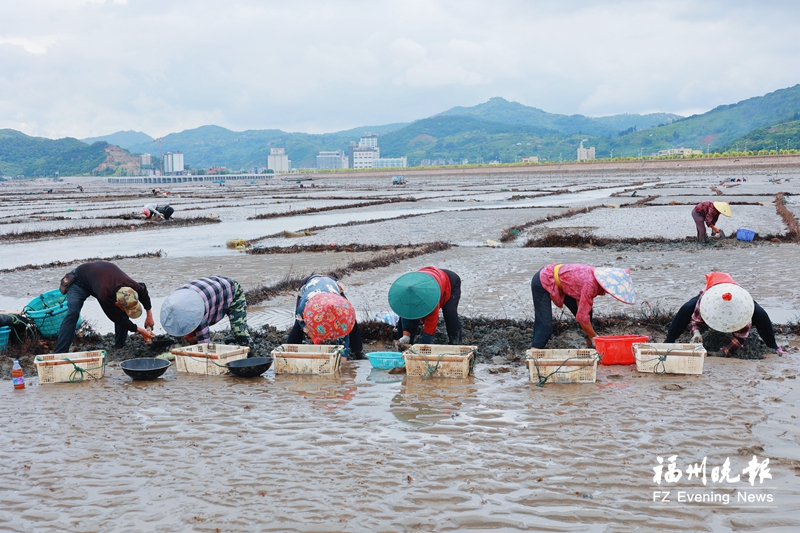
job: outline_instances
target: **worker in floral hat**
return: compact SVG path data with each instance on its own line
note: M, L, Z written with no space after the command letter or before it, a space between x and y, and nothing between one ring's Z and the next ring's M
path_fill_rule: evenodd
M697 235L698 242L707 242L708 238L705 226L709 227L714 235L721 235L721 231L715 226L721 213L727 217L732 217L732 212L729 203L725 202L717 202L705 201L696 205L691 212L696 225Z
M309 337L314 344L340 339L345 347L343 359L364 359L360 327L357 322L355 310L345 296L343 285L331 276L313 275L304 280L299 288L295 308L295 321L287 340L287 344L301 344L305 336Z
M414 344L421 321L423 326L420 343L431 344L437 328L440 309L444 318L449 344L458 346L461 342L462 334L461 323L458 314L458 306L461 294L461 278L450 270L427 266L416 271L403 274L390 287L388 298L391 309L401 318L398 323L399 331L402 335L399 339L399 344Z
M154 326L149 294L145 285L132 279L113 263L98 261L80 265L62 280L63 291L66 295L68 310L61 324L56 344L55 353L67 353L71 345L81 310L86 299L92 295L96 298L106 316L115 323L115 349L124 346L129 332L139 332L145 340L150 340L155 336L145 328ZM144 327L138 327L132 320L140 317L143 309L147 312Z
M635 293L628 269L597 267L581 264L551 264L544 267L532 277L531 287L535 314L532 344L533 348L544 349L552 334L552 303L561 308L566 305L573 314L586 336L586 344L590 347L594 346L595 333L592 322L592 310L594 298L607 294L624 303L635 304Z
M692 334L691 343L702 344L703 338L700 329L706 327L718 331L732 334L730 341L717 352L709 352L709 355L729 357L744 345L753 324L766 345L780 355L786 354L783 348L777 345L772 322L767 313L751 296L747 291L737 284L729 274L720 272L706 273L706 287L698 295L684 304L672 319L665 342L673 344L689 326Z

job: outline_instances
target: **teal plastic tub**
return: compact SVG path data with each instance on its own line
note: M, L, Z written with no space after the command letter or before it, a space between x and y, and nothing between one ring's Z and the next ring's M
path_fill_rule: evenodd
M365 354L366 355L374 369L386 370L405 366L405 361L402 356L402 353L398 352L374 352Z
M66 315L68 308L66 299L66 295L61 294L57 289L40 295L29 302L26 306L24 310L25 315L31 319L43 337L53 337L57 336L61 325ZM75 329L80 326L82 319L80 316Z
M11 329L9 326L0 327L0 352L6 349L9 340Z

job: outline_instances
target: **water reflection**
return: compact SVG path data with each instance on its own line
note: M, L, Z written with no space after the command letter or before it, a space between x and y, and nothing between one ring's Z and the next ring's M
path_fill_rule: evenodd
M390 410L397 419L413 426L431 426L440 421L458 416L458 412L464 400L477 392L474 377L464 379L434 378L424 380L420 377L414 376L406 376L402 383L401 391L392 398L390 405Z

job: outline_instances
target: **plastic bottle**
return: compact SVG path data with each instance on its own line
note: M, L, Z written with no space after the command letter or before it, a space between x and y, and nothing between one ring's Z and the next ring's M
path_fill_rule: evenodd
M398 321L400 317L394 313L384 312L376 313L375 316L377 320L384 322L392 326L396 326Z
M12 373L12 378L14 389L24 389L25 387L23 370L19 364L18 360L14 360L11 375Z

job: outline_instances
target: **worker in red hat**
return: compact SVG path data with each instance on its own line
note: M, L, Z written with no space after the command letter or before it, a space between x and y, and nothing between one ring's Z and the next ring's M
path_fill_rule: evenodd
M728 358L744 345L749 335L751 327L755 326L761 338L768 347L780 355L786 354L783 348L777 345L772 323L767 313L729 274L720 272L706 273L706 287L698 295L684 304L672 319L665 342L674 343L687 328L691 329L693 343L702 344L703 340L700 329L706 327L718 331L732 333L731 340L717 352L710 352L709 354Z

